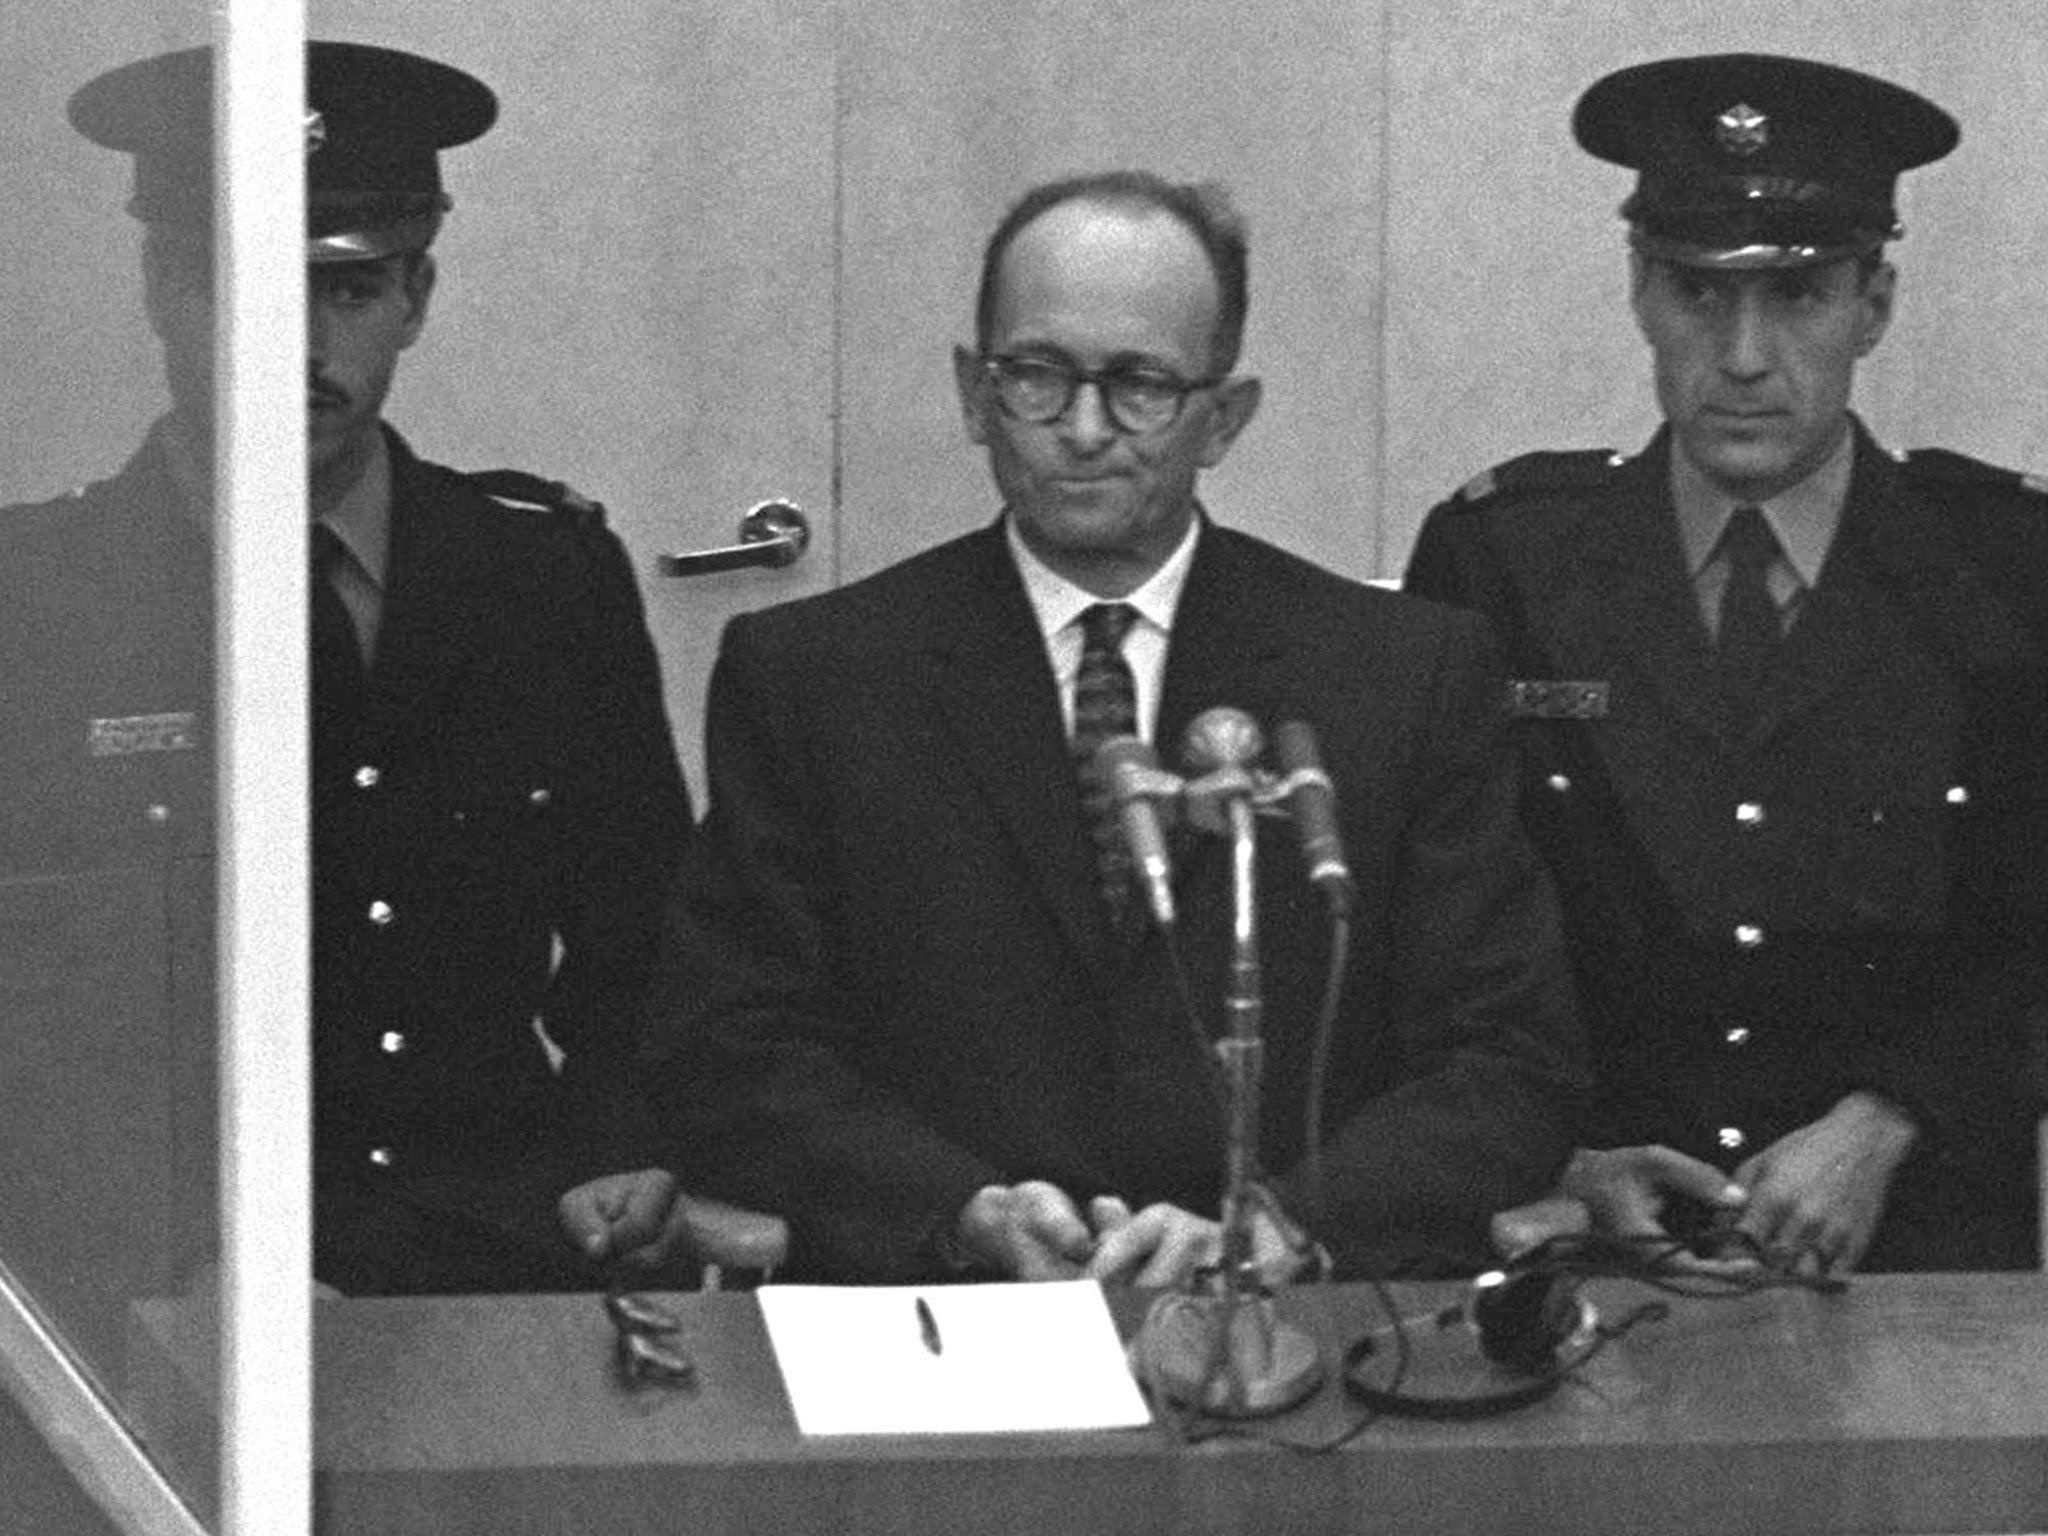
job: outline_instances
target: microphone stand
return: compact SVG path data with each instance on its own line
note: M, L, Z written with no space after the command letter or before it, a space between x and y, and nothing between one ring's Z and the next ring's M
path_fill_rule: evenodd
M1239 789L1226 778L1227 833L1232 843L1232 937L1225 998L1226 1037L1216 1045L1226 1084L1229 1108L1219 1273L1150 1315L1134 1346L1147 1378L1170 1399L1228 1419L1279 1414L1304 1399L1320 1385L1324 1372L1320 1355L1305 1332L1279 1321L1256 1265L1253 1220L1261 1201L1255 1193L1259 1137L1263 999L1257 936L1255 786L1243 769L1222 771L1244 781Z

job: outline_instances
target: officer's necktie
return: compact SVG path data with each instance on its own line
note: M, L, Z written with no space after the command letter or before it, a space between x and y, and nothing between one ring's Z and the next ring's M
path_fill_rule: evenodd
M333 581L336 565L347 557L345 545L329 527L316 522L312 529L312 563L309 586L311 621L310 669L313 734L316 757L341 746L352 736L367 695L367 675L357 629Z
M1760 509L1745 505L1734 510L1723 536L1722 547L1728 570L1716 646L1716 666L1729 701L1739 717L1747 717L1768 678L1782 643L1783 633L1778 607L1769 589L1768 574L1781 549Z
M1136 700L1134 675L1122 652L1123 640L1139 614L1130 604L1110 603L1090 606L1079 616L1084 644L1075 684L1072 746L1097 849L1099 883L1112 921L1122 928L1130 902L1132 861L1106 786L1091 769L1096 752L1109 738L1136 734Z

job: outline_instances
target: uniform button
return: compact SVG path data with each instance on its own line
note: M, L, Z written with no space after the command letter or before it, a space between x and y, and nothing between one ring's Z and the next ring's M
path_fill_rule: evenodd
M1549 789L1557 793L1567 793L1572 787L1572 781L1569 776L1562 773L1555 773L1548 776L1545 782Z
M404 1033L394 1030L383 1032L380 1038L380 1048L386 1055L397 1055L407 1048L408 1042Z
M1967 804L1971 797L1969 789L1961 784L1950 787L1946 792L1944 798L1949 805L1959 807Z
M379 1146L371 1149L367 1155L369 1163L379 1168L388 1169L394 1165L395 1157L391 1149L387 1147Z
M543 807L549 805L552 799L552 790L544 786L533 789L528 796L530 803L537 807Z
M368 790L377 787L381 779L381 770L373 765L364 765L357 768L353 776L353 782L358 789Z
M1728 1151L1737 1151L1745 1146L1747 1139L1745 1132L1738 1127L1724 1126L1717 1131L1716 1138L1721 1148Z
M1764 806L1760 803L1753 801L1743 801L1736 806L1735 817L1739 825L1747 829L1752 829L1762 825L1766 819Z
M1750 1028L1738 1026L1727 1029L1724 1033L1724 1043L1733 1048L1740 1048L1749 1043L1751 1036Z
M1737 924L1733 932L1734 940L1739 947L1746 949L1754 949L1760 947L1765 941L1765 932L1761 926L1749 923Z
M165 804L152 804L146 808L145 817L150 824L157 826L163 826L169 823L172 817L171 808Z
M395 919L395 911L389 903L380 899L371 902L367 910L368 920L374 925L381 927L389 926Z

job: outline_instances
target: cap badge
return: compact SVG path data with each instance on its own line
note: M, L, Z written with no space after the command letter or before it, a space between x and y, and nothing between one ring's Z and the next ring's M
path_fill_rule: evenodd
M1722 112L1716 120L1716 136L1721 148L1732 155L1749 156L1764 148L1768 142L1768 120L1766 115L1745 104L1737 104Z
M327 141L327 129L322 112L309 110L304 119L305 151L309 157L324 146Z

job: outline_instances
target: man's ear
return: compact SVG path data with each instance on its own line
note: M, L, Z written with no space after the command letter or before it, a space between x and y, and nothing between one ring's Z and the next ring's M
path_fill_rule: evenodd
M400 348L410 347L418 338L424 328L430 300L437 278L437 267L432 255L422 253L405 263L402 280L408 304L408 312Z
M1857 356L1866 356L1876 347L1888 328L1894 309L1897 275L1896 270L1889 262L1879 264L1863 282L1861 296L1866 312L1864 328L1857 339Z
M1631 250L1628 257L1630 305L1638 330L1647 334L1643 318L1643 298L1652 275L1650 265L1639 252Z
M1213 388L1214 397L1199 462L1203 468L1214 468L1222 462L1236 439L1256 414L1262 400L1263 385L1256 376L1232 376Z
M210 244L185 242L152 231L145 235L142 254L143 307L152 331L160 339L165 339L180 312L188 312L194 298L210 310L212 303L212 253Z
M953 350L953 366L957 391L965 429L970 443L985 447L989 438L988 415L990 408L990 394L986 368L979 353L957 344Z

